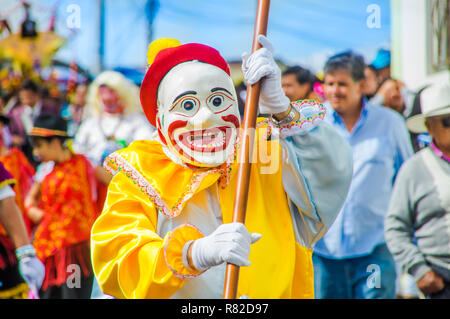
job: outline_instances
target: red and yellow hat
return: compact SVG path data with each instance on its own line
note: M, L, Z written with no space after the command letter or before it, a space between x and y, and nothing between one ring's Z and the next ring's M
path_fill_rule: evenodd
M230 75L229 67L227 63L217 50L206 45L195 43L182 44L178 41L174 39L159 39L152 42L149 47L147 55L149 67L142 82L140 90L140 99L143 110L149 122L156 127L157 101L157 93L160 82L169 71L177 65L184 62L196 60L213 65L218 67Z
M59 115L51 114L42 114L34 121L32 130L28 135L31 137L51 137L56 136L70 138L72 137L67 134L67 121Z

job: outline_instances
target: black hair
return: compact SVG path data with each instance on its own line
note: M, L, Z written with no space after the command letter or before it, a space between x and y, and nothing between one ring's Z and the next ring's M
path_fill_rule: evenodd
M289 67L284 71L283 70L282 76L293 74L291 75L295 75L296 79L299 84L303 84L308 83L312 85L316 82L320 81L319 80L314 74L309 71L309 70L297 65Z
M325 64L324 70L324 74L331 74L341 70L347 70L350 74L354 81L357 82L365 78L364 71L366 65L363 56L360 55L351 51L345 51L329 58Z
M378 74L378 72L376 68L371 64L367 65L367 67L368 68L374 72L376 74Z
M394 81L396 80L389 76L381 80L377 87L376 92L378 92L378 91L384 83L388 81L389 80L394 80Z
M29 79L26 79L22 84L20 90L29 90L35 93L38 93L39 91L39 89L36 83L33 81Z

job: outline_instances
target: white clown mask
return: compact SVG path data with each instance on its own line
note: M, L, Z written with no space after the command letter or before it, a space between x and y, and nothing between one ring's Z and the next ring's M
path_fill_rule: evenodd
M240 123L240 117L235 89L231 77L221 69L213 65L197 61L189 61L177 65L168 72L160 83L158 90L158 102L157 127L160 137L170 151L181 159L185 164L201 167L216 167L231 159L234 154Z

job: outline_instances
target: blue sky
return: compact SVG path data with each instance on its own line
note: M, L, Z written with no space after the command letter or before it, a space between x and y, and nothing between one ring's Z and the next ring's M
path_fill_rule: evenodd
M277 58L289 64L300 64L319 72L327 57L339 51L353 49L363 54L370 63L379 47L390 48L390 0L272 0L269 18L268 35L275 48ZM207 44L217 48L227 60L240 60L241 53L251 49L257 0L161 0L153 26L153 38L166 37L178 38L182 43L195 42ZM108 68L118 67L145 68L149 35L145 7L147 0L105 0L105 46L104 65ZM57 3L58 9L57 32L66 36L71 35L66 23L72 13L67 8L72 4L78 5L80 10L80 25L75 34L70 36L66 46L58 52L58 58L68 61L75 58L84 68L93 69L98 59L98 10L97 1L89 0L30 0L33 6L32 15L38 21L40 28L46 28L50 15L49 7ZM366 10L371 5L375 5L379 8L380 28L368 28L367 20L371 13ZM14 6L15 0L0 0L0 11L3 12ZM23 16L19 10L10 17L12 21L20 22Z
M271 2L271 8L269 16L268 35L275 47L277 56L288 63L319 64L328 56L342 50L351 49L359 50L371 60L379 47L389 47L390 39L390 9L389 0L339 0L279 0ZM205 6L205 1L195 0L188 1L164 0L161 4L155 23L155 32L157 36L166 37L175 37L184 42L200 42L214 46L228 59L239 59L243 51L249 51L251 46L256 8L256 1L240 0L218 1L210 1ZM377 4L380 9L380 28L367 28L367 19L370 14L366 10L370 4Z

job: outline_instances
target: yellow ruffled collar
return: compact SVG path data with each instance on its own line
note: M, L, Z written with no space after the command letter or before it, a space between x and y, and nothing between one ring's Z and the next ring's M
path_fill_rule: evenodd
M181 212L186 202L196 193L208 187L214 183L219 182L220 187L225 188L230 180L236 162L225 163L219 167L211 169L205 169L201 168L197 169L184 166L174 162L166 155L160 142L156 141L141 140L131 143L128 147L113 153L106 158L103 165L106 170L114 175L121 172L131 179L134 184L151 200L158 211L167 216L172 218L178 216Z

